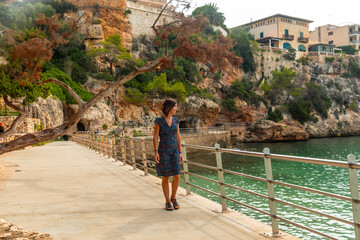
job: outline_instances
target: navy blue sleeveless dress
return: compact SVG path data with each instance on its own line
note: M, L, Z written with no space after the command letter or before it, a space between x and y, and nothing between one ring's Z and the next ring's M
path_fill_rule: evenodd
M171 126L168 125L164 117L160 117L155 120L155 124L159 125L160 128L159 133L160 141L158 149L158 154L159 152L160 159L158 164L156 164L158 176L165 176L167 177L176 175L180 175L181 169L180 157L176 138L178 129L179 120L175 117L173 117Z

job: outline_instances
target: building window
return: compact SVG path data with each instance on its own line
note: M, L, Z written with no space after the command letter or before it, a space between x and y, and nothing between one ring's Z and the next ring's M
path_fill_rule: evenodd
M264 33L262 31L260 34L260 38L264 38Z
M289 34L289 30L287 29L285 29L285 36L288 36Z
M333 32L328 32L329 37L331 35L333 35Z
M300 32L300 38L303 39L303 32Z
M329 44L334 44L334 41L329 41Z

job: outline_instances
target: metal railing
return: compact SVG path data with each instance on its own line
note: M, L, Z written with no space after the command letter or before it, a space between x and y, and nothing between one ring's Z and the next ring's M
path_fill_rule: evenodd
M303 37L298 37L298 41L300 42L307 43L309 42L309 38Z
M218 127L210 127L190 128L178 128L180 129L180 133L184 135L202 135L211 134L222 133L226 131L225 126L222 126ZM126 136L130 135L135 137L144 136L152 136L153 134L153 129L127 129L117 130L117 128L115 132L115 130L111 133L117 135L124 133Z
M283 34L283 39L286 40L294 40L294 35L287 34Z
M263 235L276 237L280 235L278 223L279 220L294 226L330 239L336 239L336 238L322 232L289 220L277 213L277 203L281 204L312 213L353 226L355 233L355 239L360 239L360 203L358 179L357 172L360 168L360 164L355 162L355 156L351 154L347 158L347 162L324 159L301 157L275 154L271 154L270 149L265 148L263 153L220 148L219 143L212 147L191 145L182 143L184 181L180 181L186 185L186 194L190 194L193 187L219 197L223 212L228 211L227 200L256 211L271 218L272 233L267 233ZM272 164L272 159L284 160L291 162L296 162L329 166L348 169L350 188L350 197L345 196L275 180L273 177ZM104 136L90 132L83 133L74 135L72 138L75 142L113 158L117 161L122 161L125 166L127 164L132 166L134 170L140 168L147 176L149 171L154 172L155 161L153 159L152 147L147 151L145 143L152 144L151 139L125 137L119 138ZM282 200L276 197L275 186L278 185L295 189L317 194L352 203L353 220L352 221L335 216ZM228 153L237 155L264 158L265 178L250 175L226 169L223 168L222 153ZM224 177L224 173L230 174L266 183L267 185L267 195L257 193L225 182ZM265 199L269 200L269 211L263 210L227 196L225 187L230 188L256 196ZM192 161L187 158L187 149L203 150L216 153L216 166L212 166ZM196 177L219 185L219 193L194 184L190 180L190 176ZM189 171L189 165L212 170L217 172L217 179L211 179ZM146 158L149 154L152 159Z

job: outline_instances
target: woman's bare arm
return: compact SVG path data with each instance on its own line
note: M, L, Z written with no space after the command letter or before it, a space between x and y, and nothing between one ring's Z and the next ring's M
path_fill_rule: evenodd
M158 124L155 124L154 133L153 140L153 144L155 155L155 160L158 164L159 162L158 147L158 142L159 132L160 128Z

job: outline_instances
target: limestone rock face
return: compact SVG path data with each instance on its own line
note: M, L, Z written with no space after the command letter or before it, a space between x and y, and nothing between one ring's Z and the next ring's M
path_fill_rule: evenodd
M198 98L200 97L191 96L186 99L185 103L179 105L179 110L177 114L178 118L182 121L184 125L183 127L203 127L210 126L214 120L218 115L220 111L219 105L210 100L206 99Z
M309 134L300 126L291 125L288 123L276 123L272 121L266 120L262 120L257 122L250 127L245 134L245 142L255 142L278 141L291 141L306 140L309 138Z
M7 62L4 58L0 56L0 65L6 65L7 63Z
M86 90L94 94L96 94L107 88L109 85L109 83L99 80L96 79L89 76L87 82L83 85Z
M105 123L109 127L107 128L112 128L114 121L114 115L112 111L109 106L105 103L101 102L98 102L86 112L82 118L81 117L80 123L84 125L86 131L89 131L102 130ZM68 107L66 111L67 116L70 116L76 112L78 108L78 105L68 105Z
M87 31L86 38L89 39L101 39L101 41L104 37L102 26L101 24L92 24L87 27Z
M53 237L48 234L44 233L41 233L30 231L25 230L21 227L11 223L6 222L4 219L0 219L0 238L3 239L20 239L25 240L29 239L36 240L53 240Z
M346 111L345 114L336 115L330 112L328 119L322 119L321 117L317 123L310 122L306 123L306 129L308 133L309 133L311 137L318 137L341 136L349 136L353 135L356 136L360 135L360 114L352 111Z
M52 128L60 125L64 122L64 118L63 105L61 101L50 96L46 99L41 98L37 98L36 102L34 102L31 106L35 108L37 112L37 118L39 118L44 125L45 128Z

